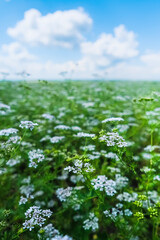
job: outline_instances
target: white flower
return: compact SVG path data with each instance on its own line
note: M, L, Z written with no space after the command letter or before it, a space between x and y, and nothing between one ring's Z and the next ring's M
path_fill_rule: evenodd
M113 116L112 118L108 118L102 121L102 123L111 122L120 121L124 121L124 119L120 117L114 118Z
M85 230L89 230L91 227L91 229L93 232L99 228L98 222L98 218L96 217L94 213L89 213L89 218L84 221L83 223L83 227Z
M128 145L125 141L123 137L122 137L116 132L109 132L99 138L100 141L102 142L106 142L107 146L116 146L121 148L123 147L127 147Z
M158 175L154 177L154 180L160 181L160 175Z
M81 171L89 172L93 172L95 170L91 164L89 163L85 163L83 164L82 160L75 160L73 164L74 164L73 168L72 166L67 166L69 167L64 168L64 172L65 171L81 174L83 172Z
M65 125L58 125L53 129L57 130L56 129L66 130L70 130L70 127Z
M123 211L118 208L113 208L109 210L106 210L102 213L104 213L106 217L110 217L113 221L115 221L117 217L123 216Z
M125 209L124 212L125 216L131 216L133 214L132 211L128 210L130 209Z
M88 145L86 146L81 146L80 148L85 151L94 151L95 149L95 145Z
M117 125L117 127L116 128L120 131L118 132L122 133L128 130L129 129L129 125L125 124L123 124L119 125L121 124Z
M15 134L19 131L17 129L13 128L10 128L6 129L0 130L0 136L8 136L12 134Z
M42 114L42 117L50 121L52 121L56 118L52 115L47 113L46 114Z
M160 149L160 147L155 145L153 146L149 145L145 147L144 150L148 152L152 152L157 149Z
M120 189L119 190L124 187L128 184L128 178L126 177L121 176L120 174L116 174L115 178L116 176L116 189Z
M21 162L20 161L19 159L9 159L6 164L7 165L11 167Z
M29 162L29 167L33 167L36 168L38 166L37 163L42 162L44 159L43 151L39 149L35 150L33 150L29 152L29 158L30 164Z
M117 208L122 208L123 206L123 204L121 203L119 203L117 204L116 205Z
M11 112L10 106L6 105L7 104L0 103L0 115L5 115L9 113L10 112Z
M122 201L131 202L136 200L138 196L138 194L137 193L133 193L131 194L127 192L123 192L123 193L118 195L117 198L118 200Z
M51 143L58 143L66 137L63 136L55 136L51 138L50 139Z
M55 201L54 200L50 200L47 205L49 207L53 207L55 205Z
M29 184L31 181L31 177L29 175L28 177L23 179L22 182L24 184Z
M24 128L28 129L33 130L35 126L39 126L38 125L37 123L33 123L32 121L21 121L20 125L18 126L23 129Z
M40 207L34 206L30 207L25 213L26 219L24 223L23 224L23 228L25 229L29 229L30 231L37 225L41 227L45 222L46 221L46 217L49 218L52 214L52 213L49 209L45 210L40 209Z
M149 153L142 153L142 157L146 160L150 160L152 157L153 156Z
M145 173L150 172L155 172L155 169L152 169L146 166L145 166L139 170L142 170L140 171Z
M85 180L82 174L80 175L73 175L70 177L70 181L74 183L76 183L80 181L83 182L85 182Z
M97 189L101 191L105 190L104 189L104 186L107 180L107 177L104 175L100 175L95 179L93 179L91 183L94 187L95 190L97 190Z
M59 237L60 233L57 229L54 228L52 224L49 224L47 225L43 228L39 230L42 230L46 233L44 235L45 239L50 240L52 240L54 236L55 237ZM40 236L42 235L38 235L39 237L39 239L43 239L44 238Z
M93 172L95 170L91 164L89 163L84 163L84 171L87 172Z
M115 159L117 162L119 159L119 158L116 153L110 152L104 155L106 158Z
M5 109L10 110L10 106L6 105L7 104L0 103L0 109Z
M44 191L40 190L41 191L37 191L34 195L34 197L41 196L44 194Z
M63 189L65 188L59 188L56 190L56 194L60 201L63 202L64 200L64 203L67 199L67 198L71 196L73 188L71 187L66 187L68 188Z
M116 191L117 193L116 188L116 182L112 180L108 180L106 176L102 175L99 175L97 178L92 180L91 183L94 187L95 190L98 190L103 191L104 190L108 196L112 196L115 195Z
M92 107L96 104L93 102L82 102L82 104L85 108Z
M73 126L70 128L74 131L81 131L81 128L77 126Z
M18 136L12 136L8 139L7 143L10 144L11 143L16 144L20 141L20 137Z
M0 168L0 175L1 175L7 172L7 169L5 168Z
M76 137L80 137L79 138L83 137L87 137L91 138L95 137L95 134L91 134L82 132L78 132L77 135L73 135Z
M22 196L20 198L19 205L25 204L28 200L29 199Z
M34 196L30 194L32 194L34 190L34 185L30 184L32 185L22 185L20 188L20 193L25 195L26 198L34 198Z

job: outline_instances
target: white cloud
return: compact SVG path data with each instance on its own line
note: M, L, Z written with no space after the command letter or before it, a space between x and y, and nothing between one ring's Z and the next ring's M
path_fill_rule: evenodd
M6 44L2 45L2 49L1 49L3 56L3 58L7 58L14 61L22 61L31 60L35 59L35 56L29 53L27 49L18 42L14 42L10 44Z
M66 71L67 68L67 74L70 74L75 65L75 63L71 61L63 63L64 64L58 64L51 61L42 62L41 59L35 58L37 57L33 55L28 52L28 51L24 46L17 42L14 42L10 44L5 44L1 46L0 53L0 78L4 77L5 75L10 79L14 79L16 80L21 79L29 73L31 79L62 79L62 77L59 73L62 71Z
M145 65L147 66L147 71L148 69L147 73L149 70L149 73L152 73L152 77L156 79L159 79L160 81L160 52L156 53L151 53L145 54L140 57L140 59L144 64Z
M141 56L141 58L140 58L142 62L143 62L147 65L154 68L159 68L159 72L160 70L160 52L158 53L149 53Z
M19 71L23 71L26 70L26 65L31 64L38 59L34 56L35 55L30 54L26 48L19 43L18 42L14 42L10 44L3 44L0 50L0 72L9 73L10 73L10 78L13 78L14 74ZM2 73L1 75L3 75Z
M99 75L100 76L104 75L105 77L106 75L107 68L118 63L125 60L135 58L138 54L138 49L137 51L138 42L137 42L135 33L131 31L127 31L124 25L120 25L114 29L114 35L108 33L104 33L100 35L98 39L94 42L82 42L81 45L81 50L83 55L82 59L78 62L78 67L79 71L85 71L85 72L89 71L91 77Z
M109 79L115 79L134 80L160 80L160 52L158 53L149 53L139 56L139 58L137 58L135 62L129 61L125 61L109 67L107 69L107 74Z
M84 33L90 28L92 24L92 20L86 12L81 8L65 11L57 11L53 13L50 13L44 16L42 16L40 12L35 9L31 9L25 12L24 19L18 22L15 27L7 29L8 34L19 41L31 44L35 44L52 45L60 46L70 48L80 43L84 38Z
M150 79L148 77L146 73L146 66L142 66L141 63L137 64L128 62L122 62L117 64L113 66L112 66L107 69L107 79L111 79L130 80L140 80L140 79L144 80L146 78L146 79ZM147 76L147 78L146 77Z
M23 74L17 76L17 73L22 73L25 71L31 74L31 79L62 79L66 78L75 79L112 79L137 80L141 79L160 80L160 53L154 53L150 52L139 56L138 45L135 33L126 29L124 25L121 25L115 28L113 34L105 33L101 34L94 42L84 40L82 33L91 25L92 21L84 11L83 9L76 9L78 10L63 11L58 11L54 13L43 16L36 10L30 10L26 12L24 20L18 23L16 27L7 31L15 38L26 43L32 44L36 44L40 43L46 45L53 44L65 47L70 47L79 43L82 56L78 61L67 61L63 63L58 63L51 61L43 61L43 59L37 58L28 51L23 45L23 43L17 42L2 46L0 52L0 72L10 72L10 79L20 79ZM47 23L50 27L45 29ZM85 20L87 24L84 26ZM59 23L58 27L54 28ZM59 18L60 22L57 23Z
M134 57L138 55L138 51L137 49L138 43L136 39L135 33L131 31L127 31L124 25L117 26L119 27L114 28L114 35L105 33L101 34L99 38L94 42L85 42L81 44L83 54L87 55L96 56L101 56L113 58L118 59L125 59Z

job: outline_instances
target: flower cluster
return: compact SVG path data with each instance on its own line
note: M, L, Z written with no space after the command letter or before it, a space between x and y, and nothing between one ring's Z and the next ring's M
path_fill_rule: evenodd
M120 194L117 196L117 198L118 200L128 202L132 202L136 200L138 196L138 194L133 192L133 193L124 192Z
M10 110L11 109L10 106L0 102L0 109L5 109Z
M58 143L64 139L66 137L62 136L55 136L51 138L50 139L51 143Z
M111 117L113 118L108 118L102 121L102 123L111 122L115 122L124 121L124 119L120 117L114 118L116 117Z
M33 194L34 190L34 186L33 184L29 184L29 181L28 184L26 183L28 185L22 185L20 188L20 192L22 195L20 198L19 205L25 204L28 200L28 199L32 199L34 198Z
M8 139L7 144L18 144L20 140L20 137L18 136L12 136Z
M74 134L75 137L82 138L82 137L87 138L94 138L95 136L95 134L91 134L82 132L78 132L75 136Z
M106 176L102 175L100 175L95 179L93 179L91 183L93 186L95 190L103 191L104 190L108 196L112 196L116 194L117 190L116 192L116 182L112 180L108 180Z
M95 215L94 213L89 213L89 218L84 221L83 224L83 228L86 230L92 229L90 230L95 231L99 228L98 222L98 219Z
M0 130L0 136L8 136L13 134L17 134L18 130L14 128L10 128L6 129Z
M19 127L23 129L23 128L33 130L35 126L39 126L38 125L37 123L33 123L32 121L21 121L21 122L19 126Z
M25 213L26 219L24 223L23 224L23 228L25 229L29 229L30 231L37 225L41 227L45 222L47 217L48 219L52 214L52 213L49 209L45 210L40 209L40 207L34 206L30 207Z
M39 165L36 163L39 163L43 161L44 159L44 155L42 150L38 149L37 150L33 150L29 152L29 158L30 164L29 162L29 167L33 167L35 168Z
M79 186L75 187L71 187L63 188L58 188L56 191L57 198L62 202L67 202L68 199L72 201L74 204L74 205L76 204L78 200L77 191L78 191L84 188L84 186ZM72 195L72 199L70 198Z
M56 190L56 194L60 201L63 202L64 200L64 203L67 199L67 198L71 196L73 188L71 187L66 187L68 188L63 189L65 188L59 188Z
M115 208L111 208L110 210L105 210L104 213L106 217L110 217L114 222L118 217L127 216L132 216L132 214L133 214L131 210L127 209L123 210L122 207L123 209L123 204L119 203L117 203Z
M116 146L120 148L125 147L127 147L128 143L127 145L127 142L125 142L124 138L121 136L116 132L110 132L106 133L105 135L103 135L98 139L102 142L104 142L108 145L106 146Z
M10 106L3 103L0 103L0 115L6 115L11 112L11 110Z
M16 165L16 164L20 163L20 159L18 158L16 159L9 159L6 164L7 165L11 167Z
M121 176L120 174L117 174L115 175L116 189L120 189L119 190L124 187L126 187L126 186L128 183L128 178L126 177Z
M117 161L119 161L119 158L116 153L110 152L109 152L106 154L103 155L107 158L114 159Z
M50 121L52 121L56 118L54 116L48 113L44 113L43 115L42 113L42 117Z
M66 130L70 130L70 127L65 125L58 125L53 129L57 130L56 129Z
M88 145L86 146L81 146L80 148L85 151L94 151L95 149L95 145Z
M49 224L44 227L40 229L38 236L39 239L41 240L45 239L50 240L72 240L72 238L67 235L64 236L60 234L59 230L58 230L55 228L54 228L52 224Z
M75 166L69 166L63 169L68 172L72 172L77 174L81 174L83 171L86 172L93 172L95 170L91 164L87 162L85 163L82 162L82 160L75 160L73 164Z

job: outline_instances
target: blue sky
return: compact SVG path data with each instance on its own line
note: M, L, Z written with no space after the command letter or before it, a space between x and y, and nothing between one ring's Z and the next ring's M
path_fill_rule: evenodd
M41 0L9 0L11 1L0 0L0 7L1 11L0 18L0 66L1 78L4 77L4 73L9 73L8 78L13 79L24 77L24 75L18 74L25 71L30 73L30 78L34 79L38 78L55 79L69 78L78 79L90 79L94 78L101 79L151 79L160 80L160 74L159 66L160 62L160 1L156 0L91 0L81 0L77 1L73 0L61 0L57 1ZM27 16L24 21L24 14L28 12Z

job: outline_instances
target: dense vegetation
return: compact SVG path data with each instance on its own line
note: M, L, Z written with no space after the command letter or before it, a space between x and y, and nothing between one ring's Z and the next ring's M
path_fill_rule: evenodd
M107 82L79 81L55 82L39 81L37 82L0 82L0 240L7 240L17 239L26 240L85 240L89 239L98 240L160 240L160 127L160 82Z

